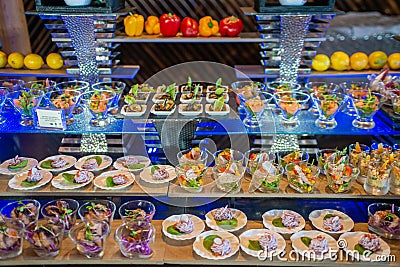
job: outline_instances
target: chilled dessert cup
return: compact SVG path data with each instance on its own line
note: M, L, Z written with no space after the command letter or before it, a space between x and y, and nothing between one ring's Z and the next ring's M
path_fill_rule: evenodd
M197 163L182 163L184 164L179 164L175 167L175 171L177 175L179 183L181 188L189 192L197 193L203 191L204 180L204 176L207 170L204 164L200 163L196 164Z
M378 93L372 92L369 90L353 90L349 95L352 101L355 110L357 115L355 120L353 120L352 125L357 128L364 129L371 129L375 127L375 123L373 119L374 116L379 109L386 100L384 96Z
M111 81L109 82L102 82L96 83L92 85L92 89L96 91L97 90L112 90L115 94L115 95L110 106L109 114L114 115L118 112L118 104L122 94L124 92L126 85L124 82L118 81Z
M356 90L366 90L370 87L368 82L342 82L344 83L340 83L339 86L349 97L350 95L351 93ZM345 107L344 108L344 113L349 116L357 116L356 111L353 105L350 96Z
M24 223L26 231L34 228L37 222L39 215L40 208L41 204L37 200L31 199L22 200L11 202L4 206L0 211L2 218L11 218L16 215L15 212L17 211L18 213L16 217ZM34 206L36 208L29 208Z
M336 127L337 123L335 117L338 112L347 101L348 96L341 92L337 91L337 89L330 89L328 88L323 90L319 90L311 94L312 99L315 106L318 112L318 118L315 122L316 126L323 129L332 129Z
M320 171L317 167L306 162L302 162L298 163L291 163L287 164L285 168L290 187L300 193L312 193L314 187L319 175ZM299 168L303 171L299 173Z
M208 154L206 151L202 150L200 153L200 158L196 159L192 159L185 156L186 155L191 151L191 149L187 149L189 150L186 150L178 152L177 156L179 164L189 163L194 164L198 164L198 163L202 164L207 165Z
M373 232L385 238L392 239L400 239L400 225L393 222L395 216L400 218L400 207L393 204L385 203L373 203L368 206L368 214L369 218L368 223L368 229Z
M0 124L2 124L7 120L2 116L3 108L3 107L5 103L7 98L6 97L6 96L8 93L7 89L4 87L0 87Z
M393 169L391 175L392 175L391 180L390 187L390 191L391 193L396 195L400 195L400 161L398 160L393 163L392 166Z
M350 191L353 183L356 179L360 172L358 168L348 164L343 168L339 167L339 166L328 162L324 167L326 178L327 176L328 184L329 188L335 193L345 193ZM343 169L347 169L346 171Z
M23 248L23 242L25 231L25 226L23 222L18 219L10 218L2 217L4 218L0 218L0 237L1 241L4 246L0 251L0 259L7 259L16 257L22 254Z
M392 167L388 162L384 162L372 160L369 163L367 178L364 184L364 189L368 194L375 195L384 195L388 193L389 189Z
M58 255L61 249L64 233L64 225L62 221L55 222L45 219L40 219L35 228L30 230L26 230L26 234L25 235L27 240L31 246L36 255L40 257L54 257Z
M74 122L73 111L77 103L79 102L81 94L81 90L77 89L57 89L55 90L50 92L46 94L49 103L51 107L65 111L66 122L68 126Z
M33 89L31 90L20 90L8 93L6 96L7 98L18 112L20 113L21 117L20 124L23 126L31 126L34 124L33 120L34 108L38 107L44 95L44 91Z
M151 223L140 229L132 229L130 226L123 224L116 229L115 234L115 238L120 248L121 253L126 257L131 258L150 258L153 254L152 248L154 244L155 236L155 228Z
M274 162L276 157L275 153L266 150L261 148L254 148L245 152L244 157L245 155L245 161L246 171L251 175L255 172L261 162L267 161Z
M262 164L260 163L255 171L252 176L252 184L260 191L264 193L275 193L279 192L279 185L285 170L279 165L272 162L269 164Z
M230 87L234 90L233 91L237 96L237 101L239 101L238 113L241 114L246 114L244 102L246 98L251 98L256 96L257 92L264 91L265 89L265 85L263 84L252 81L248 80L250 81L237 81L232 83Z
M115 92L111 90L91 90L81 94L81 100L84 106L85 105L92 115L92 118L90 122L91 125L97 127L102 127L107 126L110 122L108 115L109 110L114 100L115 96Z
M105 221L109 226L112 223L116 209L116 205L111 201L107 200L92 200L94 201L90 201L86 202L79 207L78 211L79 217L80 217L82 221L89 222L92 220L99 221ZM101 209L99 213L95 210L96 205L100 205L96 207L106 207L107 211L103 209Z
M126 226L131 228L131 227L135 228L143 226L150 224L153 217L156 211L154 204L148 201L144 200L132 200L134 201L129 201L121 205L118 211L121 219ZM138 210L142 210L145 212L145 216L138 216L133 212Z
M238 150L230 149L226 149L224 150L219 150L214 153L215 165L216 165L229 162L230 161L235 161L241 163L239 164L243 164L244 162L244 154ZM219 155L224 152L226 152L225 155L226 156L219 156Z
M41 211L42 216L49 221L58 222L62 222L64 225L64 238L66 238L69 232L72 227L76 222L77 213L79 208L79 202L73 199L60 199L58 200L53 200L48 202L42 206ZM64 205L62 204L67 204L68 206Z
M232 173L227 165L228 164L221 164L213 166L212 170L212 174L213 178L216 182L217 188L222 191L228 193L234 194L240 192L241 188L242 180L245 172L245 168L240 162L230 161L229 166L234 164L238 167L236 173Z
M59 89L63 89L63 90L67 89L71 89L80 91L82 93L88 91L90 87L90 85L89 83L85 81L80 81L76 80L74 81L69 81L57 83L56 86ZM83 111L83 109L79 101L75 106L74 111L73 109L73 114L81 114Z
M294 128L298 127L300 123L297 117L301 110L304 106L309 100L310 96L304 93L296 91L284 91L274 93L274 100L277 107L281 111L280 118L280 122L283 127L290 128Z
M99 258L103 257L106 245L106 240L110 232L109 225L104 221L98 221L84 222L84 221L77 224L72 227L69 233L69 237L74 243L77 249L80 254L89 258ZM97 227L98 231L94 230L90 230L95 228Z

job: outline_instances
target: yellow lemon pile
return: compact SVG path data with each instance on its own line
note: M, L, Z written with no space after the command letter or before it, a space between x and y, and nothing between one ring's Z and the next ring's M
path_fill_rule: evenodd
M24 68L32 70L38 70L42 68L44 64L44 60L40 55L32 53L25 56L19 52L13 52L8 55L4 52L0 50L0 68L3 68L7 66L7 64L14 69L20 69ZM54 69L59 69L63 67L64 63L62 58L60 54L56 53L50 53L46 58L46 63L49 68Z

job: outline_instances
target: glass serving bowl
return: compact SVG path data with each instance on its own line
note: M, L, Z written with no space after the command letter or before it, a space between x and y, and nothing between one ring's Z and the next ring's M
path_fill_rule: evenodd
M35 253L40 257L54 257L58 255L61 249L64 234L64 225L62 221L55 222L44 219L39 220L35 228L30 230L26 230L26 238Z
M115 95L110 106L109 114L114 115L118 112L118 107L119 101L125 89L126 85L124 82L118 81L111 81L109 82L102 82L96 83L92 85L92 89L96 91L97 90L112 90L115 94Z
M254 173L252 177L252 184L260 191L266 193L274 193L279 192L279 186L284 170L281 166L272 162L265 161L267 162L260 163Z
M236 81L231 84L231 87L233 91L236 95L239 102L238 111L239 114L246 114L244 102L245 98L251 98L257 96L257 92L263 91L265 90L265 86L264 84L252 81Z
M265 110L273 97L271 94L264 92L257 92L256 97L246 98L243 97L243 100L245 108L246 116L243 122L245 126L251 128L255 128L259 127L263 125L261 118Z
M300 150L296 150L298 151L280 151L277 153L279 165L285 168L287 164L292 163L308 162L309 160L309 155L306 151Z
M301 85L297 83L288 82L282 81L272 81L274 82L269 82L266 84L267 90L270 93L275 94L273 93L292 91L297 91L301 89Z
M328 162L324 168L328 183L329 188L335 193L345 193L350 191L353 183L356 179L360 172L358 168L353 166L349 164L335 164Z
M8 90L4 87L0 87L0 124L2 124L7 120L2 116L3 108L3 107L6 102L6 98L7 100L6 95L8 94Z
M2 217L4 218L0 218L0 228L2 247L0 250L0 259L4 259L13 258L18 256L22 254L23 248L23 241L25 230L25 226L23 222L18 219L10 218Z
M332 129L336 127L337 123L335 117L339 110L341 110L342 106L347 102L348 96L342 92L338 91L336 87L333 89L329 88L323 89L325 90L320 89L317 91L311 94L312 99L315 107L316 107L318 114L318 118L315 122L316 126L323 129Z
M356 90L367 90L369 87L369 83L367 82L342 82L344 83L340 83L339 86L343 91L343 92L349 96L352 92ZM344 109L345 114L349 116L357 116L356 111L354 107L350 98L351 97L349 97L347 103L347 104Z
M79 202L73 199L60 199L58 200L53 200L48 202L42 206L41 211L42 216L47 220L52 221L56 223L61 221L64 225L64 239L69 232L71 228L76 222L77 212L79 208Z
M84 221L89 222L93 220L100 221L104 221L110 225L112 223L116 209L116 205L111 201L107 200L92 200L94 201L90 201L86 202L79 207L78 212L79 216L83 222Z
M232 193L232 194L240 192L241 188L242 181L245 171L245 167L240 162L230 161L229 163L221 164L213 166L212 170L212 174L213 178L216 182L217 188L222 191L228 193Z
M215 165L217 165L225 163L232 161L240 162L242 165L244 162L244 154L241 152L240 151L228 148L227 149L221 150L219 150L214 153Z
M121 219L122 219L123 223L129 227L139 228L143 226L144 227L150 223L156 211L154 204L148 201L144 200L132 200L134 201L129 201L121 205L118 211Z
M11 202L4 206L0 211L2 218L16 218L20 220L25 226L25 230L29 230L34 228L37 222L39 216L40 204L37 200L31 199L22 200Z
M80 98L81 92L80 90L70 89L57 89L46 94L48 99L48 101L53 108L64 110L65 112L66 121L67 125L71 125L74 122L73 111Z
M373 92L369 90L354 90L349 94L351 99L357 115L355 120L353 120L352 125L357 128L364 129L371 129L375 127L375 122L373 121L373 117L387 99L380 94Z
M369 218L368 223L368 229L373 232L385 238L390 239L400 239L400 225L394 221L399 219L400 215L400 207L393 204L383 203L373 203L368 206L368 214Z
M179 163L180 164L189 163L193 164L197 164L199 163L205 165L207 164L208 154L205 150L201 150L201 152L199 148L191 148L193 149L189 149L182 151L178 152L177 156Z
M274 93L274 100L277 108L281 111L280 118L280 123L283 127L290 128L294 128L298 127L300 123L297 117L301 110L304 106L309 100L310 96L304 93L296 91L287 91L283 92L278 92Z
M107 126L110 122L108 115L109 110L113 102L115 97L115 93L111 90L91 90L81 94L81 102L85 105L92 115L92 118L90 122L91 125L97 127L102 127Z
M87 222L83 221L73 226L70 231L69 234L70 239L73 241L78 252L88 258L99 258L103 257L106 245L106 240L110 232L109 225L104 221L95 221Z
M290 187L300 193L312 193L314 187L318 178L320 171L317 167L306 162L301 162L299 163L290 163L286 165L285 169L289 184Z
M178 164L175 168L179 183L181 187L182 188L187 191L195 193L197 192L201 192L203 189L204 180L204 176L207 170L204 164L200 163L196 164L189 163L186 163L182 164Z
M23 126L32 126L34 123L33 118L34 108L38 107L44 95L43 91L35 89L30 90L20 90L8 93L6 96L7 98L18 112L20 113L21 117L20 124Z
M150 258L153 254L152 246L154 245L155 235L155 230L154 226L150 223L145 227L141 229L133 229L127 225L124 224L118 227L115 232L115 238L120 248L121 253L126 257L131 258Z
M335 92L338 90L339 90L339 86L337 84L331 83L322 82L318 82L312 81L314 82L308 82L304 84L305 90L303 91L310 95L313 93L317 93L322 92L328 89L329 90ZM314 115L318 116L318 110L314 102L311 109L314 114Z
M251 176L255 172L259 165L266 161L274 162L276 157L275 153L259 148L254 148L249 150L244 154L245 158L245 162L246 170Z
M70 81L57 83L56 86L59 89L64 90L68 89L73 90L77 90L81 92L82 93L87 91L90 89L90 85L88 82L84 81L74 80L76 81ZM79 102L75 105L74 111L73 109L73 114L77 115L82 113L83 111L83 109Z

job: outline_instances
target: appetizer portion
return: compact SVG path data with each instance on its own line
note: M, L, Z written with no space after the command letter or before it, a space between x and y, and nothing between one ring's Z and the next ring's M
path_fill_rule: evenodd
M74 170L70 171L64 172L60 174L53 178L52 183L52 185L56 188L61 189L65 189L69 190L78 188L83 187L89 184L90 184L94 177L93 173L86 170Z
M59 254L63 238L63 224L57 224L51 221L46 221L40 222L33 230L27 231L26 238L32 247L34 252L41 257L53 257Z
M178 240L187 240L192 239L196 237L204 231L205 226L203 221L198 217L194 215L188 214L182 214L180 215L173 215L165 219L162 224L162 230L165 236L171 239Z
M115 190L124 188L130 185L134 182L134 176L131 172L116 170L112 171L105 172L96 177L94 181L94 185L99 188L101 189L108 190Z
M266 212L262 215L263 220L263 224L266 228L275 232L283 234L286 237L291 234L295 233L301 230L305 227L305 221L303 217L299 214L293 211L289 210L278 210L274 209Z
M148 258L152 256L153 252L151 245L154 241L155 231L154 227L150 224L145 227L142 227L138 229L134 229L126 226L127 225L122 225L118 227L115 233L115 236L120 248L121 253L126 257L132 258L136 257L143 258Z
M215 160L215 164L219 165L220 164L226 163L231 161L235 161L240 163L242 164L244 160L244 154L241 152L240 151L228 148L226 148L226 149L215 152L214 156Z
M178 235L189 234L193 232L194 228L194 224L192 220L189 215L182 215L179 220L174 224L170 226L167 228L167 232L174 235Z
M207 92L214 92L221 89L225 92L228 92L228 86L222 85L222 78L218 78L215 84L216 85L211 85L207 86Z
M109 224L112 222L116 207L114 203L110 201L106 200L98 200L100 201L92 202L87 202L85 203L79 208L78 213L81 219L86 222L97 221L104 221L108 223Z
M400 218L399 214L400 209L393 204L379 203L376 203L369 205L368 210L369 216L368 225L368 229L386 238L395 239L400 239Z
M269 161L264 161L255 171L252 177L252 185L260 191L263 192L279 192L279 186L283 173L283 168Z
M8 161L8 169L11 170L19 170L25 168L28 164L28 159L22 158L17 155L16 156Z
M371 254L381 249L380 239L377 235L373 234L365 233L360 239L358 242L358 247L357 245L353 248L356 250L362 255L364 255L365 251L366 250L370 251Z
M327 240L324 236L320 235L316 236L317 237L312 238L304 236L305 237L301 237L301 241L309 248L309 250L313 251L318 255L322 255L329 251L328 241Z
M94 171L96 172L104 169L108 167L112 164L112 158L106 155L89 155L79 159L75 164L75 168L79 170L83 170Z
M300 193L311 193L318 178L319 174L319 170L317 167L305 162L301 162L298 164L290 163L285 167L286 172L289 182L289 186L295 190Z
M284 250L286 246L286 242L284 238L279 234L273 231L262 229L252 229L244 232L239 236L241 249L247 254L254 257L259 257L262 252L263 257L270 259L274 256L278 255Z
M57 200L51 201L44 205L41 212L44 217L51 221L56 222L54 223L62 222L64 226L64 230L65 229L67 233L76 222L76 213L80 204L76 200L68 199Z
M332 255L331 251L339 251L338 242L334 238L327 234L319 231L311 230L309 231L301 231L294 234L290 237L292 244L293 249L303 256L311 260L315 260L332 259Z
M150 164L150 162L149 158L144 156L140 156L128 155L129 156L122 157L117 159L114 163L114 168L124 171L139 171L146 167Z
M239 241L236 236L228 232L224 231L208 231L204 232L197 236L193 246L195 253L204 258L214 260L220 260L225 259L234 255L239 249Z
M181 187L187 191L192 192L199 192L202 190L204 181L203 178L204 174L206 170L205 165L201 163L195 164L187 163L183 163L185 164L180 164L176 166L175 170L177 175L179 179L178 180Z
M21 254L23 249L23 242L25 226L19 219L2 218L0 221L0 259L4 259L11 258L15 257Z
M205 238L204 243L203 243L205 248L210 250L213 254L215 256L221 256L228 255L231 251L231 247L230 243L228 239L222 239L218 236L209 236ZM212 242L211 246L209 246L209 240L212 240Z
M63 155L58 155L54 156L48 157L38 163L38 168L51 171L62 171L71 168L76 162L76 161L75 157L71 156Z
M155 180L164 180L168 178L169 178L169 174L165 167L164 166L158 167L160 166L153 166L151 169L152 178Z
M246 168L237 162L231 161L223 164L215 165L212 169L212 173L213 177L217 184L217 188L224 192L237 193L241 190L242 179Z
M67 173L63 173L62 176L65 180L71 183L82 184L89 182L92 178L89 171L82 170L80 171L76 171L75 174Z
M226 97L222 96L215 100L216 101L212 104L207 104L206 107L205 111L210 115L225 115L229 114L230 110L229 105L225 103L225 98Z

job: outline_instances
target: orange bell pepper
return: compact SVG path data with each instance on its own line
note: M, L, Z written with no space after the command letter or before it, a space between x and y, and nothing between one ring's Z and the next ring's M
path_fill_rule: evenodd
M160 25L159 18L155 16L149 16L146 21L145 24L145 30L147 34L151 35L160 34Z
M217 35L219 31L219 25L217 21L212 19L212 17L210 16L206 16L202 18L201 18L199 22L199 35L204 37L208 37L213 35Z

